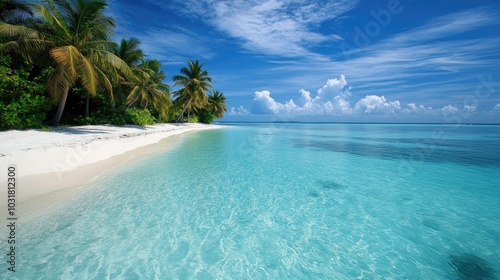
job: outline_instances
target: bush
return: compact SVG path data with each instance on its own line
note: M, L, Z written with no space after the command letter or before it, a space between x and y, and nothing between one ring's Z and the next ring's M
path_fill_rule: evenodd
M121 126L125 125L127 122L127 117L129 116L126 116L122 113L111 113L109 116L105 116L101 114L91 114L91 116L87 118L80 116L74 118L73 122L77 124L78 125L92 125L109 124Z
M191 123L198 123L198 116L194 115L191 115L189 118L188 122Z
M153 125L155 124L155 120L152 116L149 110L145 109L146 110L142 110L137 108L131 108L126 111L127 118L127 122L131 124L143 126L148 125Z
M33 95L24 93L20 96L19 100L7 104L3 104L0 102L0 130L12 129L41 128L44 126L43 122L46 118L46 113L51 107L50 99L44 96Z
M122 115L124 114L120 114L116 113L111 119L111 124L114 125L122 126L126 124L127 122L126 116Z
M43 122L52 105L49 98L45 94L45 89L43 81L51 70L48 68L42 71L38 76L31 80L28 80L32 66L24 64L15 69L11 68L11 60L9 55L0 56L0 130L12 129L41 128L44 126Z
M208 124L212 123L215 119L215 115L210 111L206 109L202 109L199 114L199 121L203 123Z

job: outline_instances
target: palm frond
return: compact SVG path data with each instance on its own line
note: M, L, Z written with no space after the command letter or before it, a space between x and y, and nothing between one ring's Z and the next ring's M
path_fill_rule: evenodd
M0 35L8 37L17 37L19 36L29 38L39 38L39 33L35 30L31 28L19 25L15 25L6 23L0 21Z
M66 38L70 36L70 32L67 24L62 15L52 1L47 1L48 5L54 13L48 10L45 6L41 5L35 5L37 11L40 15L43 21L44 21L50 26L52 30L58 33L64 34Z
M82 56L80 52L73 46L61 46L63 47L58 47L51 49L50 54L57 64L60 65L61 69L65 71L69 75L76 78L77 76L77 71L78 65L81 61Z
M71 88L74 84L76 79L68 74L65 70L58 66L49 76L46 84L46 88L53 102L56 104L59 102L61 95L65 88Z

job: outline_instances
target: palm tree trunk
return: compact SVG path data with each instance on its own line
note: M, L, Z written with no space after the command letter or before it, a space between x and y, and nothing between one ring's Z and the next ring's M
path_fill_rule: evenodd
M86 98L85 116L85 118L88 118L89 116L89 100L90 102L89 98L90 100L89 95L89 93L87 93Z
M178 123L181 118L182 120L185 111L189 105L192 100L192 97L185 106L179 117L177 118L176 123ZM189 114L189 111L188 112Z
M53 118L49 123L49 124L54 126L58 126L64 110L65 105L68 95L69 91L69 87L65 87L67 88L64 88L58 108Z
M147 100L144 108L144 110L146 110L149 103Z
M127 110L137 101L139 97L135 98L137 99L133 99L135 100L133 101L127 105L126 110Z

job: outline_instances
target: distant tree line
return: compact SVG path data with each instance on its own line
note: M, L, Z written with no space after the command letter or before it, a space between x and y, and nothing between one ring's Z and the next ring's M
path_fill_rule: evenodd
M40 128L47 125L124 124L150 125L159 122L196 122L211 123L217 118L222 118L226 109L226 100L223 93L212 89L212 79L199 61L188 61L188 66L180 68L180 74L173 77L174 88L180 88L173 92L165 82L166 76L159 61L146 59L139 42L136 38L123 39L118 44L110 40L116 25L114 19L103 14L107 3L102 0L45 0L33 5L25 1L0 0L0 129Z

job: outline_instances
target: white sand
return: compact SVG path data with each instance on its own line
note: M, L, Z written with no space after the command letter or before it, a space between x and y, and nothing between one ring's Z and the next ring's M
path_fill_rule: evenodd
M155 152L154 144L165 138L190 131L217 128L221 126L198 124L159 124L155 126L142 127L138 126L127 126L121 127L106 125L70 127L58 127L48 132L36 130L0 132L0 207L4 208L7 201L7 170L9 165L13 164L17 165L17 201L21 202L35 199L54 192L84 185L100 175L104 172L131 160Z

